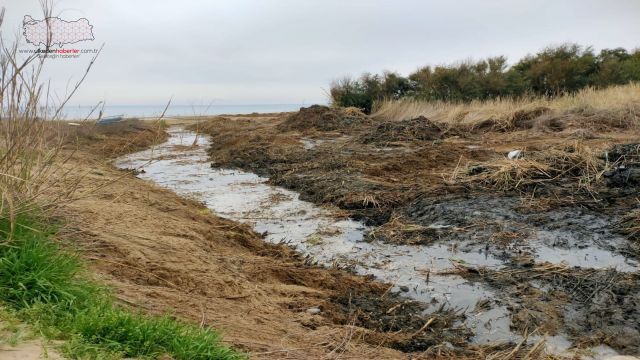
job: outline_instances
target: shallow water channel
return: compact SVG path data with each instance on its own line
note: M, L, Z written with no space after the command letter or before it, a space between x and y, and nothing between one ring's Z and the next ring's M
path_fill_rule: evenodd
M117 167L140 170L139 178L150 180L179 194L202 202L219 216L249 224L259 233L264 233L267 241L275 243L284 242L294 246L301 252L309 255L322 264L329 265L334 263L351 266L358 274L371 274L381 280L395 285L395 290L404 292L406 296L427 303L437 303L430 308L434 311L442 304L464 310L467 316L466 324L475 332L473 342L480 343L517 341L518 337L509 330L509 314L504 306L495 305L489 310L475 310L477 301L497 299L499 295L481 284L469 282L457 275L443 275L437 274L453 268L454 262L462 262L468 265L501 268L502 261L480 250L467 252L459 251L464 245L452 248L445 244L436 244L429 246L400 246L375 241L367 242L363 241L367 228L360 222L336 217L332 210L300 200L297 193L267 184L268 179L244 171L211 168L206 152L209 142L208 138L173 126L169 131L170 136L167 142L151 149L125 156L116 162ZM594 255L548 249L550 261L565 261L572 265L580 265ZM601 250L594 259L590 258L588 262L592 266L628 268L623 258ZM561 337L553 337L548 342L560 352L571 345Z

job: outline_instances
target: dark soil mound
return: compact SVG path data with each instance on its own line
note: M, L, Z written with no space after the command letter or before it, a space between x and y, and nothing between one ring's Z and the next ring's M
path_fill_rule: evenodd
M472 333L464 326L453 326L454 323L462 321L464 317L463 313L441 307L427 314L425 312L428 305L416 301L408 300L394 293L386 294L371 292L354 291L348 294L342 294L331 299L332 303L337 309L332 313L334 322L346 325L353 325L387 334L384 338L371 336L365 336L364 340L373 344L383 344L392 348L405 352L425 351L432 347L446 342L456 347L464 347Z
M391 142L410 141L416 140L421 141L430 141L442 138L443 130L437 125L422 115L420 117L408 120L396 121L388 121L381 123L371 130L363 134L359 139L361 143L367 144L371 143L378 144L387 144Z
M332 131L350 128L359 124L367 122L367 117L361 112L355 109L349 108L332 108L325 106L317 105L313 105L307 108L302 108L296 113L289 115L282 124L278 125L278 129L283 131L296 130L303 130L314 129L322 131Z
M615 164L615 167L611 170L603 174L606 179L608 185L614 187L635 186L640 185L640 144L633 144L617 145L611 148L604 156L607 161Z

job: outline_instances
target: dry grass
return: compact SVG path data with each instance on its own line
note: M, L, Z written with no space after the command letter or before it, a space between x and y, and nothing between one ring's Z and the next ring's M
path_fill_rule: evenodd
M404 217L397 215L393 215L390 220L383 225L375 228L368 235L369 238L399 244L425 244L430 243L435 240L436 235L434 230L424 226L412 222Z
M84 121L79 124L71 124L61 120L65 105L80 87L99 54L93 57L81 77L66 94L50 94L47 84L39 78L47 58L38 58L37 54L24 58L18 53L18 39L11 46L4 41L5 37L0 33L0 105L0 218L10 218L12 223L19 214L31 211L36 207L40 210L56 207L59 203L71 199L79 179L87 169L77 169L66 165L74 154L67 149L89 144L89 149L102 145L101 151L112 157L163 140L164 134L161 121L151 124L138 121L129 121L103 126L96 125L95 121ZM49 17L52 11L50 2L42 2L43 18ZM58 188L56 197L47 196L45 201L43 194L50 195L53 188ZM68 184L61 191L56 183ZM4 9L0 13L0 28L3 21ZM103 144L99 141L108 137L112 140ZM100 110L98 121L102 114Z
M44 59L38 59L35 55L22 59L17 55L18 40L12 45L7 45L3 40L0 46L0 195L0 218L9 218L13 229L16 217L21 213L27 211L46 190L52 186L53 173L59 170L57 159L61 157L62 144L59 124L48 120L55 120L58 108L48 107L50 96L45 90L44 83L39 82L39 76L44 64ZM49 9L43 4L44 16L50 14ZM0 13L0 26L3 24L4 8ZM61 198L67 194L60 194Z
M635 126L639 124L640 108L640 84L634 83L628 85L599 89L587 88L575 94L553 98L533 97L517 99L500 99L485 101L473 101L469 103L451 103L439 101L423 101L411 99L405 99L394 101L385 101L378 105L373 117L384 120L408 120L423 116L433 121L447 124L451 126L458 125L470 127L480 126L486 121L494 121L499 127L507 129L513 127L514 123L524 117L532 116L536 117L546 113L559 116L569 113L580 113L588 115L593 115L605 112L611 121L618 122L620 126Z
M526 153L524 157L519 159L506 159L497 160L481 165L487 169L478 175L470 175L461 177L461 181L479 181L495 189L504 191L521 190L546 183L557 184L561 181L568 181L577 188L592 191L594 185L600 182L603 175L612 165L599 157L600 152L577 141L572 144L564 147L552 148L542 151Z
M167 134L165 131L166 126L161 120L151 121L143 121L136 119L128 119L116 123L105 125L97 125L92 121L86 121L77 126L62 125L65 148L81 148L85 151L90 151L100 155L107 159L114 158L129 153L141 150L162 142L166 140Z
M640 210L634 210L627 214L622 220L619 225L620 230L627 235L629 239L636 241L640 240Z

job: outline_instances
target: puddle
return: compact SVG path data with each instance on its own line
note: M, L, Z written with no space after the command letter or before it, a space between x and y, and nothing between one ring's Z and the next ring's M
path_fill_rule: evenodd
M587 268L614 268L621 272L629 272L638 271L638 263L623 256L594 246L583 248L572 248L568 249L548 246L543 244L538 244L535 249L535 256L538 261L547 261L553 263L564 263L570 266L575 266Z
M265 234L265 240L274 243L284 242L294 246L300 251L311 256L323 265L338 264L348 266L360 274L370 274L381 280L394 284L394 288L409 297L433 305L429 308L435 311L442 304L464 310L467 316L466 325L475 331L474 342L483 344L519 340L509 329L509 310L493 301L501 298L496 292L478 283L472 283L459 276L441 274L454 268L456 262L467 265L500 268L503 260L491 252L475 248L471 240L459 242L455 249L441 243L427 246L393 245L376 241L364 242L364 235L368 229L362 223L347 219L336 218L331 210L300 200L297 193L266 184L267 178L243 171L211 168L206 152L209 142L207 138L178 128L171 128L169 141L154 148L126 156L116 162L117 167L145 170L138 177L153 181L182 195L202 202L219 216L250 224L257 232ZM546 260L563 261L582 266L597 264L623 266L625 262L604 250L597 252L591 248L563 250L547 245L536 248L536 254ZM478 310L475 305L480 301L490 305L487 310ZM559 340L555 344L561 343L564 349L566 344ZM317 145L309 143L305 147Z

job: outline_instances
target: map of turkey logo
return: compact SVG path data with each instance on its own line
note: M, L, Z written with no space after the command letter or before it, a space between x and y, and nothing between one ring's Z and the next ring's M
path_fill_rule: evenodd
M61 47L66 44L72 44L84 41L94 40L93 27L85 17L74 21L68 21L55 17L49 17L42 20L36 20L27 14L23 21L23 33L28 43L30 43L36 46L42 45L47 46L52 46L57 45Z

